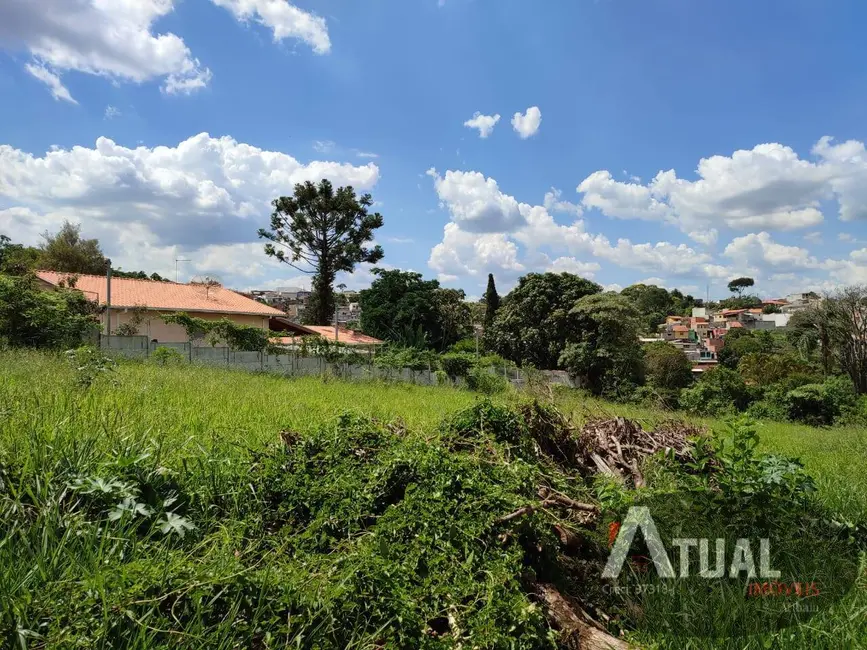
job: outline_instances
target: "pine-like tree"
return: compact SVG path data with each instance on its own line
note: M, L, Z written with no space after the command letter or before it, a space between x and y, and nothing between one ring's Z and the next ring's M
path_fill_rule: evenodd
M489 329L494 319L496 313L500 305L500 298L497 292L493 275L489 273L487 287L485 294L485 299L486 307L484 319L484 326L485 330Z

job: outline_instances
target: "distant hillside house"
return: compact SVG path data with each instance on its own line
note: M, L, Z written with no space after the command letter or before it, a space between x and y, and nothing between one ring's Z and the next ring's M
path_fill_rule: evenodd
M187 332L179 325L164 323L160 317L165 314L185 312L192 316L208 320L228 319L235 323L269 330L269 318L284 315L280 311L218 285L189 284L120 278L111 278L111 313L110 332L114 332L121 324L130 323L137 311L144 310L143 321L138 327L138 333L158 342L169 343L188 342ZM105 276L72 274L37 270L36 274L44 289L53 289L63 285L72 286L100 305L106 305L107 280Z

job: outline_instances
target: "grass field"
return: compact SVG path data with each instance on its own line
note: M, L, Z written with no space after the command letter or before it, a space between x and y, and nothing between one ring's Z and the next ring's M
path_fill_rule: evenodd
M220 369L124 363L86 389L76 385L76 373L63 358L35 353L0 352L0 468L7 501L0 509L0 613L16 627L4 641L24 647L153 647L168 640L184 647L237 647L233 630L209 624L206 608L227 607L226 620L233 614L224 593L213 588L255 568L257 578L244 583L244 589L264 591L262 572L278 571L295 585L319 585L308 593L337 604L340 588L321 575L325 568L277 558L277 549L237 548L251 534L242 518L254 496L236 493L242 460L279 442L281 432L307 434L349 412L388 422L401 420L412 439L422 444L448 415L477 402L477 395L454 388L282 378ZM165 486L169 478L189 495L189 504L221 504L212 512L199 513L214 526L192 546L181 539L155 555L148 536L142 542L101 534L100 529L68 522L64 507L71 497L52 483L52 478L71 469L83 475L111 471L134 473L145 467L155 486ZM821 499L840 517L857 522L867 522L867 431L860 429L820 429L777 423L762 423L759 430L764 449L799 457L818 484ZM674 639L643 635L637 640L647 647L816 648L867 648L867 581L863 576L851 594L831 611L816 616L809 625L758 638L715 641ZM602 403L563 390L555 395L559 408L577 421L605 412L652 422L669 417L649 410ZM199 594L188 607L192 621L173 631L153 626L141 613L141 603L154 602L153 620L170 620L177 612L161 610L165 593ZM327 631L285 621L279 625L301 625L292 647L319 647L309 637ZM66 603L63 616L41 613L42 628L30 623L41 602ZM117 580L139 598L120 602L111 594ZM346 647L376 648L368 632ZM520 399L509 392L493 399L498 403ZM83 498L89 504L102 488L96 487ZM258 635L262 647L269 647L267 630ZM27 493L10 494L11 486ZM425 642L418 647L444 647ZM295 546L288 540L282 552ZM8 522L27 521L26 527Z

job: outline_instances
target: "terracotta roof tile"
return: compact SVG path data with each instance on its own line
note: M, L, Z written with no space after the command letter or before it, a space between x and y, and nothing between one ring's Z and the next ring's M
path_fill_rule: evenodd
M175 311L206 312L271 316L281 315L283 312L243 296L238 293L220 286L207 288L201 285L121 278L112 278L111 289L112 307L127 308L142 306L152 309ZM70 277L77 277L75 288L81 291L87 296L101 304L105 304L106 292L106 276L61 273L50 271L37 271L36 275L45 282L55 285Z
M339 330L338 342L350 345L375 345L384 343L383 341L363 334L359 332L340 327ZM303 330L307 330L311 334L318 335L330 341L335 341L335 334L333 326L319 326L306 325L298 327L299 333L298 338L305 335ZM286 336L274 337L274 340L280 343L289 344L296 340L296 337Z

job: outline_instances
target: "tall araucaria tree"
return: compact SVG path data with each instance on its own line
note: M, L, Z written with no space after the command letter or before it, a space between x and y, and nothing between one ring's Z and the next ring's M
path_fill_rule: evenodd
M333 284L338 272L352 272L357 264L362 262L375 263L382 259L384 254L380 246L366 246L374 238L374 231L383 225L383 217L377 212L369 215L368 208L374 203L369 193L357 197L351 186L334 189L329 180L323 180L317 185L309 181L295 186L293 196L274 199L270 229L258 230L259 237L270 241L265 246L265 253L302 272L313 275L311 297L305 313L308 324L327 325L333 320L335 307Z

